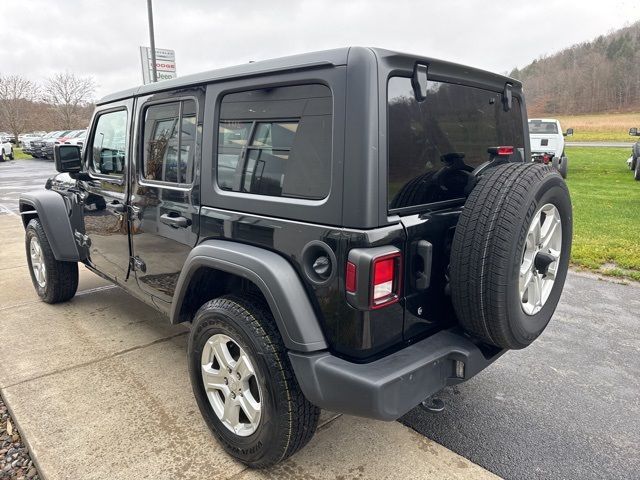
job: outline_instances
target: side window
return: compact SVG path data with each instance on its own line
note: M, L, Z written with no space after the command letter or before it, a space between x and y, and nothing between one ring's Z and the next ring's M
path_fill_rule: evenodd
M167 182L181 184L187 184L192 182L194 157L196 146L196 104L192 99L184 101L153 105L145 109L144 126L143 165L142 175L146 180Z
M127 110L119 110L102 114L98 118L91 147L91 167L94 172L101 174L115 176L120 176L124 174L126 163L126 153L125 148L126 142Z
M281 87L228 94L222 99L218 136L217 177L218 186L224 190L271 196L319 199L326 197L330 188L331 164L332 104L331 92L327 86L314 84L288 87Z

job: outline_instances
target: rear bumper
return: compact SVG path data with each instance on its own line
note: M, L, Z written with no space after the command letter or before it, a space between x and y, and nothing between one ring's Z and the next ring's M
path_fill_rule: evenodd
M298 381L303 392L309 401L319 407L335 412L383 420L395 420L444 387L466 381L488 366L503 354L504 350L485 354L467 337L453 330L444 330L397 352L367 364L356 364L324 352L304 353L290 352L289 356ZM464 371L456 373L457 362L464 362Z

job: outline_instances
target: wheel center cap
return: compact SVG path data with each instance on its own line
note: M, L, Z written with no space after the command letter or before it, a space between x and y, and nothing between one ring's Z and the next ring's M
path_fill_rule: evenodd
M231 391L236 391L240 388L240 383L235 376L235 374L231 374L228 378L228 385Z
M534 260L534 264L537 271L542 275L546 275L548 269L551 263L555 261L554 257L548 253L543 252L539 251L536 255Z

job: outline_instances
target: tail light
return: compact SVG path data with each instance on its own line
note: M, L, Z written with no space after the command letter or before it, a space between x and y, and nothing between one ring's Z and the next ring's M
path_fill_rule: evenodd
M399 298L400 290L401 254L397 252L392 254L374 258L373 265L371 307L376 308L396 302Z
M345 283L347 298L350 304L361 310L375 309L390 305L398 301L401 293L402 263L401 251L394 247L387 246L364 249L354 249L350 251L345 274Z
M492 147L488 149L488 153L493 156L507 157L508 156L512 155L514 152L514 147L512 146L499 146L497 147Z

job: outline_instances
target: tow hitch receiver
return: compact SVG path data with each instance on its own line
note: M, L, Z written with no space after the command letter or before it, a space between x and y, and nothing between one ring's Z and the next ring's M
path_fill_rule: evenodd
M430 413L439 413L445 410L445 404L443 400L439 398L433 397L429 397L420 403L420 407L424 410Z

